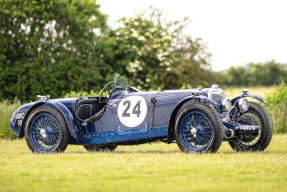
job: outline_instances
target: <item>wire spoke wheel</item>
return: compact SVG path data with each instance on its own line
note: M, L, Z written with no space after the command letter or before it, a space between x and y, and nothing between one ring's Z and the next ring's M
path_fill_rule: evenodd
M229 142L230 146L236 151L240 152L249 151L264 151L270 143L270 142L272 138L272 130L273 128L271 118L267 110L261 105L257 103L251 102L250 101L248 111L247 111L239 116L238 121L240 124L251 125L256 125L260 127L259 130L258 134L250 135L245 135L241 136L238 140L230 141Z
M39 114L33 121L31 125L30 130L31 138L33 143L39 150L44 151L48 151L53 149L59 143L60 139L60 128L58 122L55 117L49 114L45 113L41 114Z
M222 128L223 126L220 118L218 113L213 106L203 103L196 103L198 102L187 105L178 112L176 123L175 138L178 145L180 149L184 152L188 153L193 152L193 153L214 152L218 150L221 145L223 137L223 133Z
M194 111L187 114L182 121L180 128L183 141L191 150L200 151L207 147L210 143L212 136L212 130L211 125L207 117L202 113L198 111Z
M48 153L63 152L66 148L69 142L70 137L70 133L67 126L66 122L62 114L56 109L52 107L48 106L40 106L32 111L29 116L25 125L25 134L26 142L31 151L35 153Z
M251 111L247 111L246 113L242 114L239 118L239 122L243 124L252 125L256 125L260 127L257 135L246 135L242 137L238 143L239 145L244 146L251 146L255 144L259 141L262 131L262 124L260 118L259 119L258 115Z

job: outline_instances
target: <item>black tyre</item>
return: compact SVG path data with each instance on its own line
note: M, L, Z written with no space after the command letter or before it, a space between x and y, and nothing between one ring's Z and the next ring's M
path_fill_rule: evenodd
M188 153L192 152L193 153L201 153L216 152L220 148L223 138L223 126L222 122L218 113L214 107L208 104L202 103L194 103L187 106L179 111L176 119L175 132L175 136L177 144L182 151Z
M238 140L236 141L229 141L230 146L236 151L264 151L270 143L270 142L272 138L272 129L273 131L272 121L268 112L264 107L257 103L251 102L249 102L249 109L239 117L239 121L243 120L241 121L247 122L254 125L258 125L260 126L259 133L257 136L250 135L244 136Z
M52 107L46 106L42 106L33 110L30 114L26 122L25 127L25 136L26 142L31 151L35 153L56 153L65 151L67 147L70 137L70 133L67 126L64 118L60 112Z
M83 145L83 146L87 151L92 152L109 152L114 151L117 147L117 145L108 144L104 145L90 144L86 144L88 145Z

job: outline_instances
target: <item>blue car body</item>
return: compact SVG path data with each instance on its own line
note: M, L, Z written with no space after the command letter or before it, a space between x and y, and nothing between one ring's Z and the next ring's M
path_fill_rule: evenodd
M142 92L134 88L126 90L119 90L110 97L105 104L106 108L102 116L96 121L85 124L84 120L100 110L103 106L96 106L100 97L87 97L63 99L50 99L48 98L27 104L17 109L14 113L11 119L11 128L20 138L24 136L24 131L27 120L31 112L38 107L43 106L50 106L58 110L64 118L71 135L69 144L103 144L112 143L131 144L142 143L156 140L160 140L169 143L173 142L174 138L173 133L176 117L179 110L186 105L193 102L201 102L213 105L222 117L222 124L229 129L233 129L237 126L231 121L225 121L224 112L221 101L224 97L223 90L218 88L193 89L181 90L154 91L150 92ZM245 97L252 97L260 101L267 102L259 96L244 93L232 100L233 105L239 99ZM130 108L127 100L138 102ZM122 117L125 115L133 115L133 117ZM137 105L141 102L141 109ZM145 101L144 109L143 111L143 104ZM140 117L140 121L135 120Z

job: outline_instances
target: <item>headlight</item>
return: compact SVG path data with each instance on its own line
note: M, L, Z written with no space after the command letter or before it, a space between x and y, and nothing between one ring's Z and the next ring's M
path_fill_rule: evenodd
M248 110L249 106L249 104L247 99L241 98L240 100L239 98L238 104L240 111L243 111L244 112Z
M223 109L229 112L230 110L231 112L232 105L230 99L223 99L222 103Z

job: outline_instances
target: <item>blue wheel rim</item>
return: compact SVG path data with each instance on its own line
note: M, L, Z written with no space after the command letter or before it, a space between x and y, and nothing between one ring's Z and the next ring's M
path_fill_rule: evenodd
M210 144L213 138L213 135L212 126L209 120L206 115L199 111L193 111L184 116L184 117L181 123L180 128L180 132L182 140L185 146L189 149L193 151L198 151L198 152L202 151L207 148Z
M58 144L60 140L60 127L56 118L53 116L47 113L43 113L38 115L37 115L35 119L33 121L30 127L30 134L32 142L36 148L42 151L50 151L54 149Z

